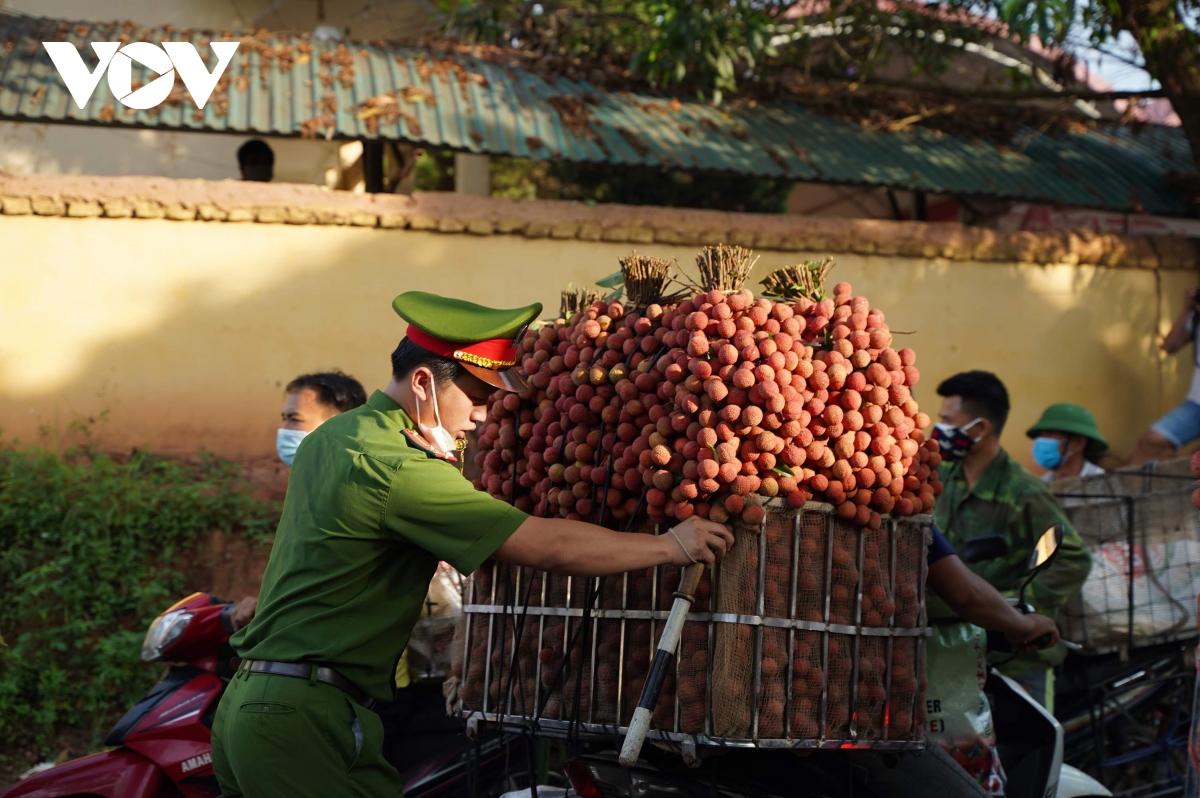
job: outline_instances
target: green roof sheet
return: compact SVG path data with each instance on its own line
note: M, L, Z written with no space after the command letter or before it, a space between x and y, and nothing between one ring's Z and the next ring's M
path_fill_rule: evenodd
M0 14L0 119L23 121L340 139L389 139L476 153L737 173L836 184L890 187L962 196L976 196L1174 216L1192 216L1197 210L1169 181L1169 174L1193 169L1187 141L1177 128L1091 130L1053 137L1028 130L1004 147L917 127L897 132L878 131L787 103L732 104L720 109L703 103L624 92L605 92L587 83L562 79L551 81L529 71L476 58L378 42L337 43L284 34L247 36L205 109L197 109L179 81L169 102L151 111L132 111L117 103L104 79L82 111L75 106L41 42L68 41L77 44L90 68L96 64L90 41L191 41L211 67L216 64L208 41L235 38L231 34L143 27L128 23L85 23ZM135 63L134 79L146 84L154 75Z

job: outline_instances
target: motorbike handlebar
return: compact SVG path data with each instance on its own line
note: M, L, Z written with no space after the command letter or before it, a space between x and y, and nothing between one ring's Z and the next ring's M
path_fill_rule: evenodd
M1035 648L1044 648L1049 645L1051 635L1047 634L1039 637L1030 642ZM1059 643L1071 651L1082 651L1082 646L1078 644L1059 637Z

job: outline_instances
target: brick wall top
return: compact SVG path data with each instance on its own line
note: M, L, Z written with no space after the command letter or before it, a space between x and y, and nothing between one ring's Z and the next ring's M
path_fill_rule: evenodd
M444 193L418 193L412 196L355 194L296 184L273 184L157 178L54 175L17 176L0 174L0 215L33 215L77 218L162 219L184 222L339 225L471 235L517 235L532 239L569 239L649 245L655 243L694 246L719 243L738 244L756 249L824 254L844 253L1002 263L1089 264L1117 268L1200 269L1200 242L1174 237L1128 237L1081 231L1022 232L1010 234L957 224L810 217L612 205L591 206L564 201L522 201Z

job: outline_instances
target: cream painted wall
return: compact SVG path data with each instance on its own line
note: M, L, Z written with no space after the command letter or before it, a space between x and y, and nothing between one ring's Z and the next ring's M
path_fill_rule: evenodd
M389 377L388 355L404 331L389 302L404 289L433 290L503 307L539 301L555 312L560 288L609 274L629 245L340 227L0 216L0 287L0 427L8 441L37 442L81 419L100 419L92 435L101 446L123 449L137 445L179 454L203 447L238 459L271 455L283 384L301 372L338 367L359 378L371 390ZM971 368L993 369L1008 384L1015 409L1004 442L1023 462L1030 460L1023 431L1048 403L1074 400L1091 407L1119 453L1128 453L1139 431L1183 398L1191 366L1187 355L1164 361L1153 350L1153 333L1168 323L1192 278L1189 273L963 263L843 255L833 276L850 281L885 312L900 341L916 349L923 378L914 393L927 409L936 409L935 384L952 373ZM694 252L687 248L641 244L637 249L691 263ZM758 266L759 275L802 256L765 251Z

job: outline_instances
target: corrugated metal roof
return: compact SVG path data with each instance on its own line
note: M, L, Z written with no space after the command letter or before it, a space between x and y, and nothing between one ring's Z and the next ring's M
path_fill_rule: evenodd
M75 106L41 42L70 41L80 48L91 68L96 62L89 41L192 41L211 68L216 64L208 41L234 39L233 34L141 27L128 23L77 23L0 14L0 119L340 139L377 138L415 142L469 152L738 173L839 184L883 186L963 196L978 196L1180 216L1196 212L1168 181L1168 173L1193 169L1186 140L1178 129L1091 131L1053 137L1028 130L1006 148L915 127L897 132L874 131L791 104L763 104L715 108L705 104L637 94L604 92L587 83L561 79L551 82L526 70L459 54L449 55L388 44L323 42L290 35L247 36L205 109L197 110L179 80L168 103L149 111L132 111L116 102L104 80L82 111ZM135 64L134 79L147 83L154 75Z

